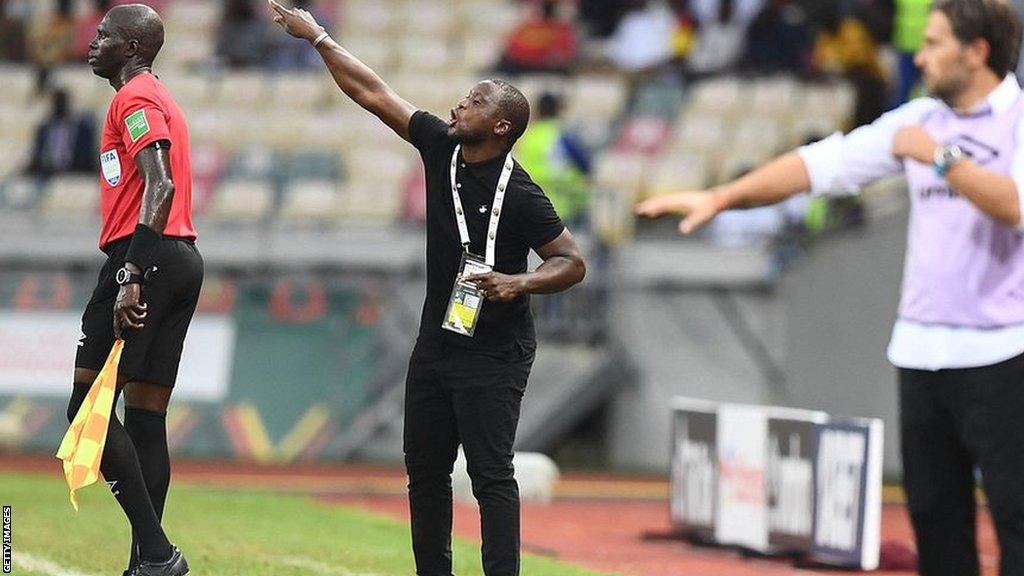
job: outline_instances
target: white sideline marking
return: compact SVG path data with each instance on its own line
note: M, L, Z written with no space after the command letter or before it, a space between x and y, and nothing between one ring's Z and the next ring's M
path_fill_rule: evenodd
M374 572L357 572L341 567L329 565L309 558L294 556L278 558L284 564L299 568L311 570L320 574L342 576L385 576Z
M37 572L41 572L50 576L92 576L60 565L48 559L23 552L14 552L12 556L13 563L25 569Z

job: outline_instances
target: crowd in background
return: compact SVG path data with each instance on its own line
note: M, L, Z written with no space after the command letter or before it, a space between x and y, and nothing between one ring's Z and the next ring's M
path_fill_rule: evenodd
M633 75L670 66L695 77L732 72L759 74L785 72L809 78L825 75L841 75L864 87L865 100L859 121L868 121L874 113L905 101L917 77L910 57L919 45L931 0L520 0L524 15L505 40L505 49L494 69L509 74L543 72L567 75L578 69L608 66ZM30 63L42 70L67 62L83 62L98 21L110 7L130 0L90 0L84 9L71 0L57 0L51 13L40 13L39 7L26 0L0 0L0 61ZM314 50L300 43L289 42L271 28L263 0L224 0L213 66L278 70L314 68L321 64ZM295 0L291 3L308 9L331 30L337 22L340 2L327 0ZM158 10L169 0L151 0Z
M547 74L562 77L597 71L624 76L636 87L653 78L677 77L686 82L726 74L759 76L783 73L806 80L844 78L854 89L856 99L849 129L868 122L911 97L918 78L912 54L920 46L931 0L518 0L521 17L501 39L500 57L483 73L507 76ZM69 95L47 84L48 71L65 64L83 62L100 19L110 7L133 0L58 0L49 4L23 0L0 0L0 62L28 64L38 71L39 86L53 102L51 115L38 126L26 173L44 177L58 173L95 171L95 118L75 112ZM201 63L203 71L258 69L273 72L320 69L320 57L308 43L295 42L274 30L264 0L223 0L212 58ZM591 153L559 122L560 94L545 94L535 103L535 121L517 151L569 221L582 220L587 204L586 192ZM330 30L339 30L343 0L292 0L292 4L308 9ZM159 11L174 0L145 0Z

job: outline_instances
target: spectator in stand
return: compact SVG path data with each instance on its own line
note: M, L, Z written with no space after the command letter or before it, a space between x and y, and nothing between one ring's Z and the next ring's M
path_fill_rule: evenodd
M818 72L844 77L853 85L856 92L856 102L852 128L873 122L886 110L888 86L885 70L879 58L877 46L870 32L862 22L850 17L843 17L838 8L834 8L823 17L822 27L816 37L813 56L814 66Z
M73 111L68 93L62 89L55 89L52 94L52 111L50 117L37 127L30 162L26 169L26 173L34 176L45 177L68 172L94 173L98 168L99 153L92 120L87 116Z
M618 69L632 73L640 73L657 69L666 64L672 59L674 34L679 25L679 20L673 11L660 0L633 0L626 13L620 21L611 39L609 50L609 58Z
M914 55L921 46L925 28L929 16L932 0L896 0L893 35L893 44L898 53L898 77L896 81L896 88L890 108L895 108L909 100L912 89L917 84L920 77L918 69L914 62Z
M699 75L716 73L726 71L734 67L744 54L748 28L761 11L765 3L765 0L689 0L688 9L698 28L697 44L690 56L689 63L691 71Z
M744 67L755 73L766 74L785 72L801 74L806 71L806 64L811 48L808 14L801 3L794 0L770 0L750 26L748 34L747 53L743 60Z
M589 35L598 38L604 39L610 37L616 29L621 19L626 12L632 0L579 0L579 20L586 28Z
M73 0L58 0L56 4L56 11L51 17L41 20L32 32L29 45L31 59L38 69L47 70L72 59L75 36L75 26Z
M509 74L533 73L540 72L564 74L569 72L577 57L578 41L576 32L572 24L559 15L559 0L542 0L523 21L516 26L509 36L501 59L497 66L497 71Z
M859 21L867 28L877 45L887 45L892 44L894 23L895 0L841 0L840 5L844 14Z
M6 0L0 0L0 61L19 63L25 62L26 56L26 40L25 25L21 18L14 15L11 7L7 6Z
M563 129L560 118L562 99L553 93L543 93L537 101L537 119L533 120L517 144L515 153L522 166L545 192L556 211L564 221L577 228L583 227L588 201L587 175L590 171L590 159L586 148L570 133Z
M227 0L224 9L224 15L217 38L216 55L221 64L231 68L243 68L260 66L266 63L271 51L271 41L267 24L262 15L257 13L251 0Z

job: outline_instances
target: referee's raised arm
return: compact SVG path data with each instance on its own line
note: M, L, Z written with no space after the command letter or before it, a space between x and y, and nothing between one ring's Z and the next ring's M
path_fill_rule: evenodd
M309 12L300 8L286 8L274 0L268 0L275 14L273 19L290 35L311 42L320 54L339 88L356 103L379 118L405 140L410 141L409 123L416 108L399 96L371 69L335 42Z

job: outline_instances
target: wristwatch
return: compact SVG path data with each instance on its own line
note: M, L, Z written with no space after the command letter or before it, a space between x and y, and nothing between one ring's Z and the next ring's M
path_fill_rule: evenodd
M155 266L150 268L141 274L135 273L123 266L115 273L115 281L120 286L124 286L130 284L147 284L151 277L151 273L157 270Z
M935 170L938 176L945 177L949 170L965 157L965 153L961 147L955 144L948 144L940 147L936 150L933 160Z

